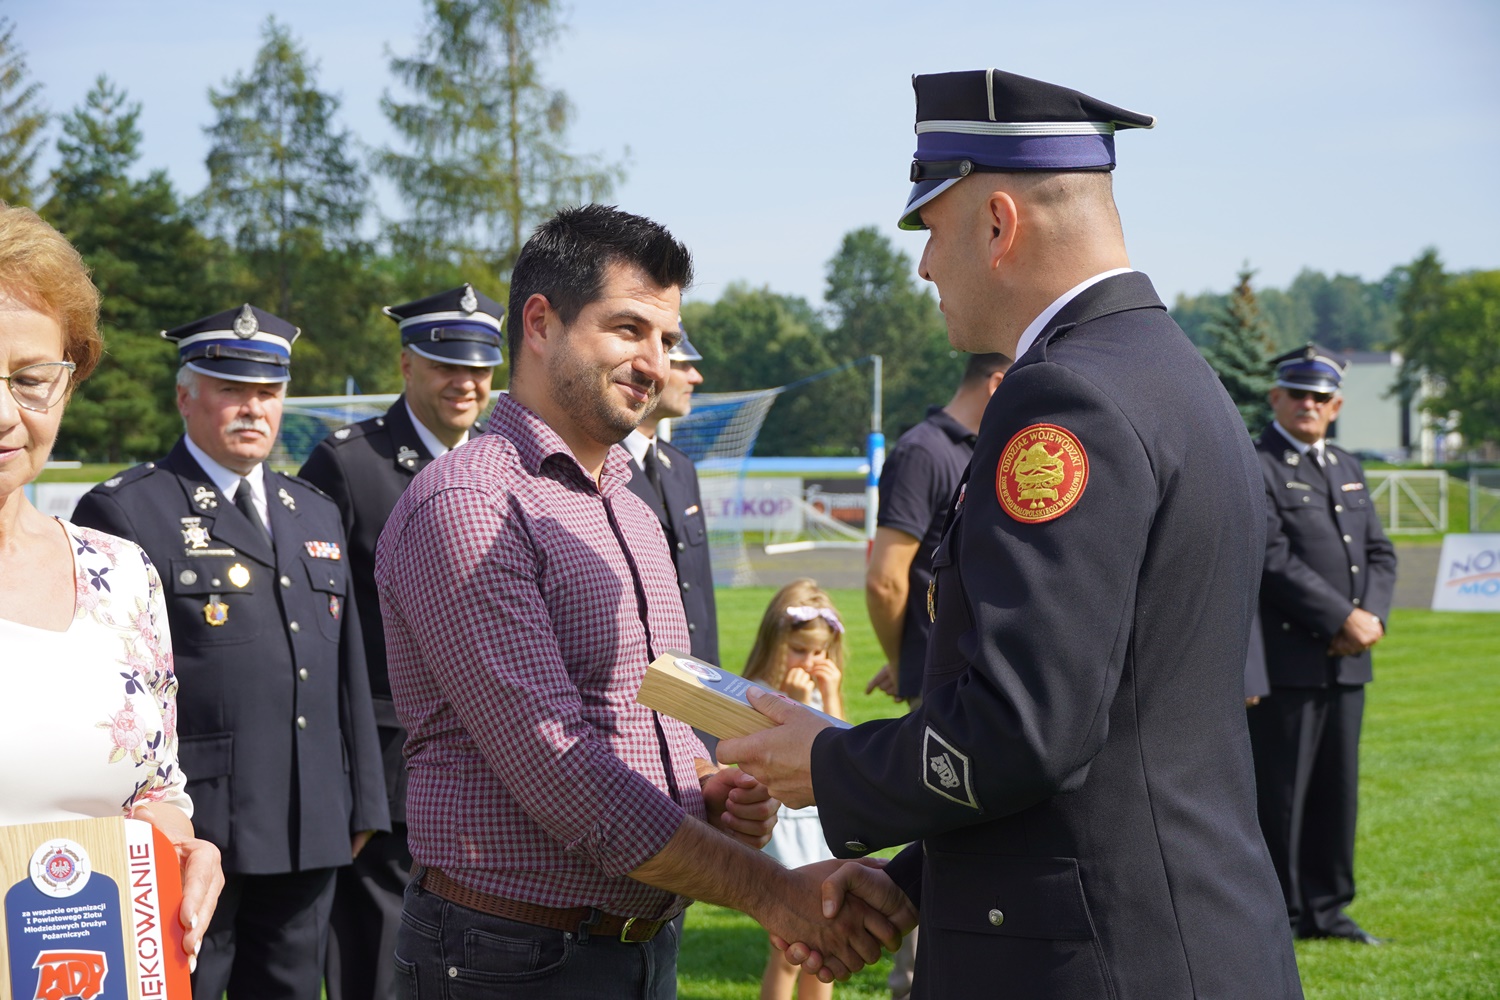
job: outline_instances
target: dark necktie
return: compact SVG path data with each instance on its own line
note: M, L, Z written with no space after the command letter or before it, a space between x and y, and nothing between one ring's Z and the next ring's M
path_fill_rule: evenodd
M653 442L648 448L643 457L642 464L648 480L652 485L665 510L665 496L661 481L660 465L657 456L656 447Z
M237 488L234 503L239 510L251 523L258 531L261 537L270 542L271 538L267 527L253 504L252 495L252 486L246 478L241 478Z

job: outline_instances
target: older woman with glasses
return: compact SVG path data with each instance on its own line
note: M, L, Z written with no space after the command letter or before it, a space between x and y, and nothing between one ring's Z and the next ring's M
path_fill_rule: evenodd
M126 540L42 515L28 500L23 488L40 474L51 452L69 393L90 374L103 352L97 328L98 294L77 251L59 233L28 209L0 206L0 434L0 691L0 825L122 815L148 821L172 838L182 867L184 944L192 966L223 882L217 847L193 837L191 805L176 757L176 683L160 577L141 549Z

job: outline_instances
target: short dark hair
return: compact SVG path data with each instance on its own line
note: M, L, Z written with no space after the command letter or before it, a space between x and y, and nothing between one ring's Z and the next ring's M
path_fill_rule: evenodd
M691 252L661 224L610 206L592 204L562 210L538 227L525 244L512 271L507 324L507 342L512 371L520 356L522 314L525 303L535 294L544 295L565 324L570 324L582 310L601 295L607 269L618 262L641 268L659 287L686 289L692 284L693 268Z
M961 383L966 385L985 380L994 374L1006 372L1012 363L1012 358L1002 353L979 353L971 354L966 364Z

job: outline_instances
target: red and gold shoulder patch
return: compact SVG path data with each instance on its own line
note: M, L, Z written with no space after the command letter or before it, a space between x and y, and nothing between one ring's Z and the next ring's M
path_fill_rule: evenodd
M1000 504L1011 517L1024 523L1042 523L1060 517L1075 505L1082 495L1088 478L1088 459L1082 444L1072 432L1054 424L1040 423L1024 428L1012 437L1002 453L996 473L996 493Z

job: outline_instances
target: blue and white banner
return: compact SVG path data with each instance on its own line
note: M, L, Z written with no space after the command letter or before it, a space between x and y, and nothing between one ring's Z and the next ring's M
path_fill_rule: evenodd
M1436 611L1461 611L1500 612L1500 534L1450 534L1445 536L1432 598L1432 609Z

